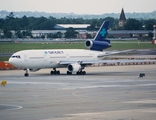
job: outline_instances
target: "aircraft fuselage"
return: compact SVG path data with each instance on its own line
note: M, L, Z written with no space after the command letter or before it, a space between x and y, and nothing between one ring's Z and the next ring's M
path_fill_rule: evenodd
M49 68L55 68L64 67L64 65L59 64L61 60L62 61L76 61L99 60L98 55L102 55L105 53L103 52L95 51L74 49L59 49L57 50L49 49L45 50L47 49L43 50L26 50L20 51L12 55L12 57L8 61L17 67L24 69L28 69L26 68L32 69Z

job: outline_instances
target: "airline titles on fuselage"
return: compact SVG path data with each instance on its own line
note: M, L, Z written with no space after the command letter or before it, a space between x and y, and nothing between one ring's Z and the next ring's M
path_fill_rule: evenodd
M62 51L46 51L43 53L48 54L64 54L64 52Z

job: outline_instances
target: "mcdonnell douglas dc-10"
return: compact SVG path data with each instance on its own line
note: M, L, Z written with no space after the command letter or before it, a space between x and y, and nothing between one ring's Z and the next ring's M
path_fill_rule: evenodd
M86 47L90 49L91 50L77 49L52 49L32 50L26 50L20 51L15 53L10 57L9 62L16 67L23 69L26 71L25 76L29 76L29 71L37 71L43 68L53 68L53 70L49 73L54 74L60 74L60 71L57 71L56 68L67 68L67 74L69 75L73 73L75 73L79 75L84 75L87 73L86 72L82 70L87 66L97 63L106 63L125 62L135 62L140 60L102 60L103 57L114 54L122 52L126 52L127 51L110 52L108 53L104 52L104 49L111 47L110 40L108 40L106 39L106 35L109 23L109 21L104 21L99 30L97 33L97 34L93 40L87 40L85 43Z

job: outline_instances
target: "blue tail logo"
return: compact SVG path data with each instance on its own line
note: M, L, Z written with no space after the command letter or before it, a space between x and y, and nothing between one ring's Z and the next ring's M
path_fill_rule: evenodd
M100 33L102 37L105 36L106 32L106 29L104 27Z

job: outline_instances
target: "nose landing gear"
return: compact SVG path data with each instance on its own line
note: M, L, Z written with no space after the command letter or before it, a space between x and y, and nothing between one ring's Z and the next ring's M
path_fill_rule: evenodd
M28 69L26 69L26 73L23 75L26 77L30 76L29 75L28 71L30 70Z

